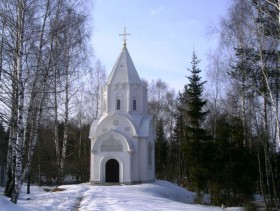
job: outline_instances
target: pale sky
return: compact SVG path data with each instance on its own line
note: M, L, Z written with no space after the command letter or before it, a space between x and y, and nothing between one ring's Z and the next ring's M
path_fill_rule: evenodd
M131 36L127 36L127 48L140 77L149 81L160 78L169 84L170 88L178 90L182 90L187 81L185 77L189 73L186 69L191 67L192 53L194 49L201 62L199 66L204 75L205 74L207 63L207 55L210 49L215 47L216 40L208 36L209 26L214 24L218 25L220 18L225 15L229 4L228 0L95 0L93 11L93 26L92 40L95 56L105 65L108 76L111 71L120 53L123 46L123 37L119 36L126 26L127 33L131 33Z

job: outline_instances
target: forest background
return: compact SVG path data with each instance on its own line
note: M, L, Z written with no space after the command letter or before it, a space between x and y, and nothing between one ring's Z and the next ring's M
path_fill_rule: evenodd
M198 196L197 201L202 201L204 195L209 193L212 204L219 205L223 203L229 206L249 203L256 192L263 196L267 208L279 208L280 181L279 168L279 138L280 58L280 2L276 0L232 0L226 16L222 17L218 26L213 26L212 32L218 36L219 44L208 56L208 67L202 72L208 72L205 82L201 77L200 61L194 50L192 60L186 62L186 83L184 89L178 93L165 82L160 79L149 81L142 79L148 88L149 110L155 117L157 131L156 142L156 177L174 182L196 192ZM100 91L106 80L105 67L97 58L92 66L93 50L88 44L90 36L89 15L86 1L46 0L42 1L22 0L1 0L0 5L0 165L7 168L7 181L5 193L16 204L23 180L28 183L47 184L79 183L88 181L89 175L90 142L88 136L90 125L100 114Z

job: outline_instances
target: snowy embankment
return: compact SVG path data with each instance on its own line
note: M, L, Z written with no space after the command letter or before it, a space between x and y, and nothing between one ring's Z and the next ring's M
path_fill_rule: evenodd
M104 211L110 210L117 211L136 210L134 211L147 210L175 210L204 211L208 210L215 211L221 211L222 209L218 207L205 206L193 204L195 198L195 194L175 185L165 181L157 181L150 184L133 185L99 186L92 186L88 184L68 185L64 185L59 187L58 191L54 192L46 192L50 189L46 187L31 186L31 195L25 194L25 186L24 186L17 205L12 204L9 199L2 195L0 195L0 211L21 211L34 210L38 211L49 210L68 211L72 210L91 211L95 210ZM227 210L241 211L241 208L228 208Z

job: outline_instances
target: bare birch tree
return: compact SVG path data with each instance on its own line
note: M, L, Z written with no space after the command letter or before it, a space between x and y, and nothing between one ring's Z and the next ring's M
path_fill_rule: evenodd
M23 113L24 105L24 87L23 82L24 84L23 73L23 45L25 37L24 33L25 27L26 5L27 2L24 0L19 0L17 6L16 39L16 55L15 59L16 61L15 68L17 72L18 100L17 133L17 137L15 149L16 150L15 173L15 187L11 199L12 203L17 203L18 196L21 190L22 180L23 151L24 137Z
M51 92L54 91L55 107L55 113L57 122L62 119L60 113L63 93L66 93L66 99L70 101L71 97L76 92L69 94L70 87L77 72L86 58L82 49L87 37L87 30L84 26L87 19L81 8L83 1L75 2L70 2L62 0L33 1L25 0L4 0L0 2L0 24L2 25L0 37L0 71L1 75L0 80L1 89L0 98L0 113L1 120L5 125L9 127L9 148L7 158L7 183L5 193L11 197L12 202L16 203L21 189L22 183L26 178L30 181L31 168L31 164L35 148L39 140L39 130L42 120L42 116L47 110L46 106L51 104L45 100L50 100ZM63 87L63 76L68 76L67 82L65 87ZM63 150L57 145L59 153L65 154L66 148ZM61 156L58 156L58 162L60 163ZM56 139L58 145L58 129ZM52 84L55 88L51 89ZM68 106L65 110L69 111Z
M279 92L277 68L279 63L278 47L279 43L279 27L278 20L279 10L272 9L269 5L277 3L277 1L256 0L254 1L244 0L246 1L234 0L229 10L229 14L228 19L224 19L222 27L221 39L223 44L225 44L232 49L233 53L234 62L230 64L234 69L230 73L234 83L232 85L240 88L239 96L241 104L240 111L243 122L243 132L244 144L253 144L248 140L249 136L255 135L258 139L255 144L259 144L262 146L258 154L259 168L259 182L266 204L267 208L274 206L278 207L276 197L275 181L274 179L273 158L276 151L272 146L279 143L279 115L278 110L279 96L277 93ZM255 103L253 108L252 102Z

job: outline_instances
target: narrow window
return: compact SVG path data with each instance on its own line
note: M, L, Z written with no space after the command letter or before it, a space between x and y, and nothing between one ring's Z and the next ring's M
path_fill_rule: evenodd
M121 104L119 103L121 103L119 98L118 100L117 98L117 110L120 110Z
M133 109L135 112L136 108L136 100L133 100Z
M148 148L148 164L151 168L152 162L152 147L151 143L149 143Z

